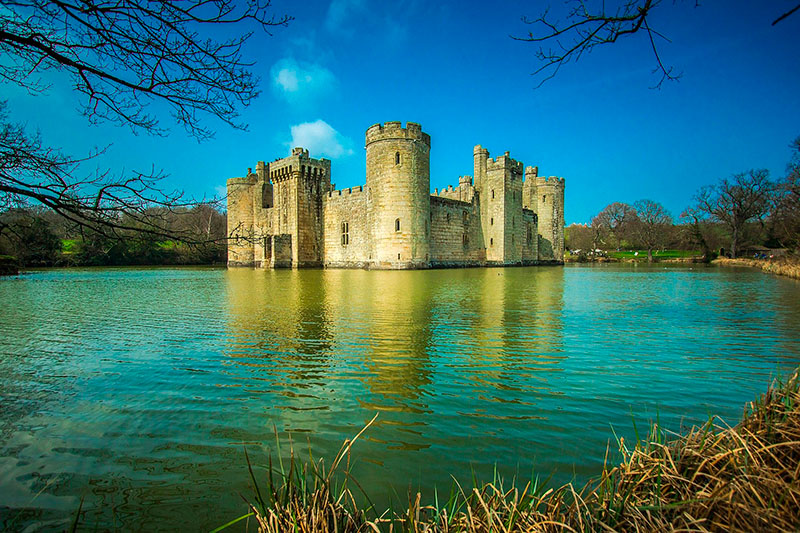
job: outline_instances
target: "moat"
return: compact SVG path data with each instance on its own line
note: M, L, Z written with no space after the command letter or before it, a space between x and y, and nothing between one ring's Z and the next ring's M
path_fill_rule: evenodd
M256 464L266 464L266 450L275 451L275 427L285 456L290 432L296 452L329 458L378 412L378 419L354 448L354 475L378 501L405 500L408 489L447 492L453 480L491 479L495 464L502 475L529 477L533 466L544 480L582 482L600 469L612 431L629 440L652 420L673 431L716 414L735 424L744 403L765 389L771 378L800 365L800 282L754 271L697 266L608 265L417 271L194 269L87 269L38 271L0 280L0 528L65 529L84 497L82 523L90 529L211 529L245 512L241 496L250 497L244 446Z

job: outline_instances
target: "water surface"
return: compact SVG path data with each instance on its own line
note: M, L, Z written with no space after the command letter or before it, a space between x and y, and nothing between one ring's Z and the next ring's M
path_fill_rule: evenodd
M378 412L378 419L354 449L354 474L377 500L405 499L409 489L430 494L434 485L446 491L453 480L490 479L495 466L504 477L554 474L554 482L583 481L598 471L613 433L630 438L652 419L674 432L718 414L735 424L745 403L764 390L769 380L800 365L800 283L755 271L696 267L649 267L625 265L386 272L346 270L279 271L206 269L100 269L39 271L0 281L0 528L64 529L84 497L82 524L90 529L199 529L215 527L246 512L241 496L250 497L243 448L261 465L276 447L276 431L285 457L290 435L296 452L329 458Z

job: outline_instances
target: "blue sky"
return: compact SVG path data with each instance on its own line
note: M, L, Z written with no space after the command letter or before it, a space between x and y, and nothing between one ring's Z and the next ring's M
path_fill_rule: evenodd
M659 45L663 61L682 73L681 81L652 90L659 78L651 72L655 65L644 34L600 49L563 68L558 76L537 89L535 45L511 40L510 35L525 35L521 16L536 17L549 2L451 2L343 0L299 2L273 0L275 14L288 13L296 18L288 27L254 36L246 49L261 80L262 96L241 113L250 130L242 133L208 119L217 132L214 139L199 144L176 125L168 137L153 137L108 124L93 127L76 112L81 100L57 78L47 95L32 97L8 85L1 86L13 118L40 130L44 141L77 156L99 146L111 145L98 164L120 171L160 169L169 174L168 185L196 196L219 194L228 178L242 175L259 160L269 161L287 155L292 145L308 147L312 156L332 158L332 177L338 188L365 183L364 132L373 123L395 120L419 122L432 137L431 188L455 184L459 175L472 174L472 147L481 143L494 156L507 151L527 165L538 165L541 174L566 178L566 222L586 222L607 204L649 198L663 203L677 218L700 186L751 168L768 168L776 178L784 175L791 140L800 135L800 12L773 28L770 22L797 2L707 1L697 8L694 1L665 1L653 15L652 25L672 40ZM552 2L554 14L563 8L562 2Z

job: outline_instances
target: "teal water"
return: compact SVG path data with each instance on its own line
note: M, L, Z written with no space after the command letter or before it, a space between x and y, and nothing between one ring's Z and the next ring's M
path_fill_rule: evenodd
M765 389L771 379L800 365L800 282L749 270L624 265L388 272L344 271L267 271L208 269L104 269L37 271L0 282L0 527L15 530L64 529L84 498L81 526L92 530L208 530L244 513L250 492L243 448L262 466L280 439L282 456L288 455L290 437L296 453L330 458L377 413L379 418L355 446L353 472L376 501L406 500L408 491L448 490L453 480L491 479L495 467L504 477L553 474L553 482L584 481L599 470L613 432L630 439L652 419L674 432L718 414L733 425L741 415L744 403Z

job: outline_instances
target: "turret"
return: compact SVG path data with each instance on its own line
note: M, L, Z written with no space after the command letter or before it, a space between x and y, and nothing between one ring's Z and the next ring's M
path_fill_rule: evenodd
M419 124L408 122L404 129L399 121L375 124L366 131L365 141L367 174L366 183L370 197L369 216L371 223L373 248L370 260L373 266L381 268L419 268L427 266L429 261L430 209L430 136L422 131Z
M539 261L554 261L563 262L564 254L564 192L565 184L563 178L553 177L543 177L535 176L536 211L538 215Z
M474 187L480 192L485 186L487 163L489 157L489 153L488 149L484 149L481 145L476 145L473 150L474 162Z
M227 210L229 238L228 245L228 265L233 266L251 266L254 261L253 239L254 235L254 211L253 206L254 192L257 182L257 175L251 173L248 168L248 175L244 177L233 178L227 180Z

